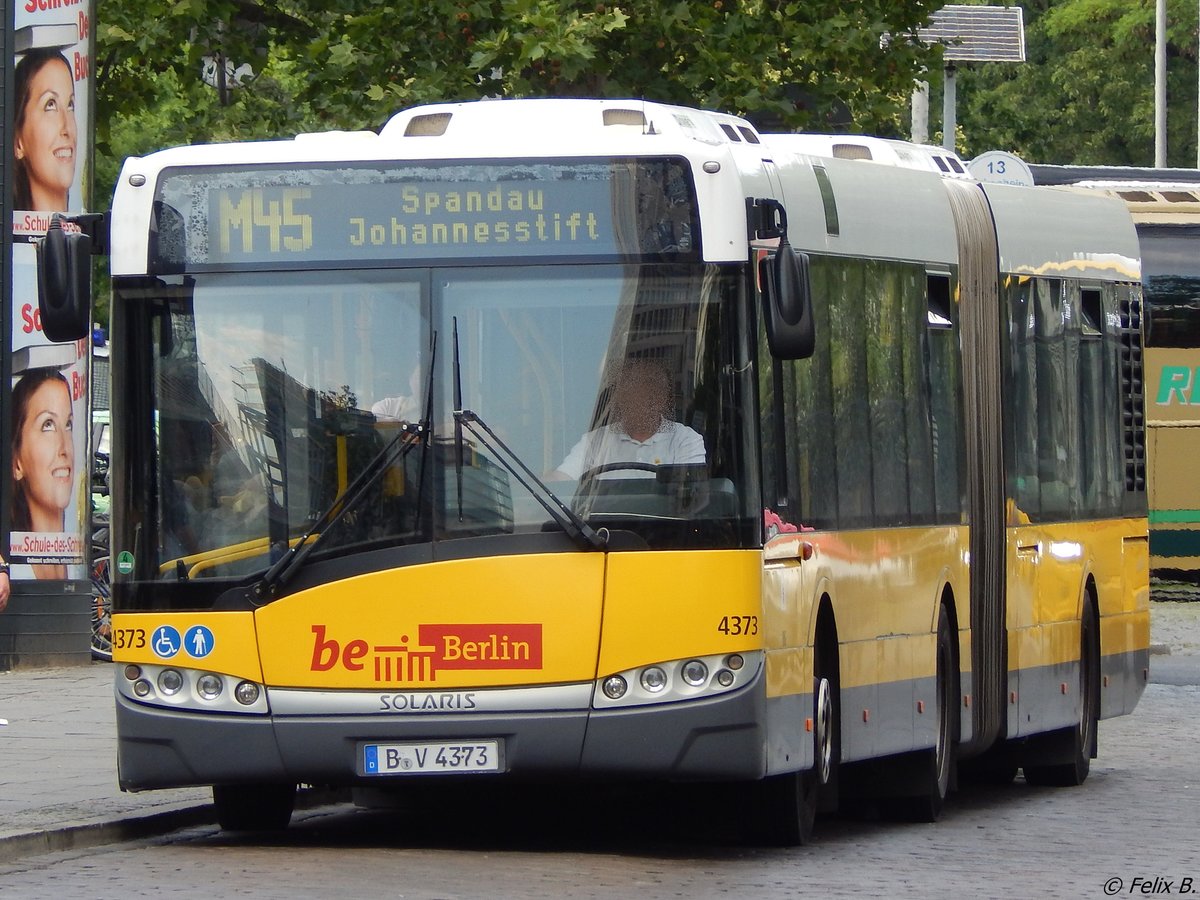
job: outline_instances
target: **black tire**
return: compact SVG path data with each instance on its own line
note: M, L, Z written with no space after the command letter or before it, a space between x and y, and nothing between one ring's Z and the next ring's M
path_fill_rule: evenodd
M931 786L931 794L936 797L936 816L940 814L942 805L951 788L956 760L959 731L959 685L955 637L951 629L949 615L943 605L939 616L937 673L938 715L938 740L934 756L934 779Z
M1081 700L1079 722L1064 737L1069 742L1068 753L1070 760L1064 763L1024 766L1025 779L1030 784L1038 786L1069 787L1083 784L1090 771L1090 760L1096 756L1099 712L1099 653L1097 616L1093 604L1089 601L1085 606L1081 623L1080 678L1079 690Z
M837 704L835 684L818 649L816 655L813 700L813 739L814 755L812 767L805 771L768 777L755 787L759 794L755 812L758 824L757 835L763 843L775 846L797 846L811 843L817 812L828 807L831 795L836 795L836 788L839 748L837 724Z
M953 781L958 733L958 681L954 637L946 608L942 605L939 616L936 651L936 674L937 734L935 746L916 755L917 789L915 793L884 804L888 811L901 819L918 822L935 822L940 816Z
M804 790L803 776L808 773L787 773L768 777L753 786L756 793L754 808L755 825L752 831L756 843L768 846L785 847L804 845L810 841L816 812L810 818Z
M1013 783L1020 767L1015 763L1007 762L986 762L982 764L972 761L969 768L959 768L959 780L972 784L997 787L1002 787Z
M830 807L830 799L836 792L838 753L835 689L829 677L820 674L814 681L814 759L812 768L801 774L801 789L804 814L807 818L807 834L800 843L810 842L813 823L819 810Z
M258 785L234 784L234 785L213 785L213 797L220 829L227 831L277 831L287 828L294 808L297 788L295 784L270 784Z

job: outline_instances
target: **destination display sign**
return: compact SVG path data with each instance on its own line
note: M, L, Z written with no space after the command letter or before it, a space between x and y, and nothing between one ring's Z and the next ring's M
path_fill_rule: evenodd
M681 159L522 161L522 162L327 166L300 169L260 166L232 169L169 169L164 172L155 195L156 240L151 252L154 272L175 272L244 266L258 268L532 257L699 258L699 222L689 166Z

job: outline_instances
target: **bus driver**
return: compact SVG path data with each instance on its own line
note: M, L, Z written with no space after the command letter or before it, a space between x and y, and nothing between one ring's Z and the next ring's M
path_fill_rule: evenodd
M597 466L624 463L649 465L704 464L707 460L702 436L691 428L674 421L674 387L669 374L661 364L653 360L636 359L625 362L618 374L610 394L608 424L587 433L575 445L550 476L551 480L576 479ZM636 470L618 473L617 477L638 477Z

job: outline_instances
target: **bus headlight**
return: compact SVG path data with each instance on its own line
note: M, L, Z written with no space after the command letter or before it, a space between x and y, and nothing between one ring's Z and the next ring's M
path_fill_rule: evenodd
M234 695L237 701L246 706L250 706L257 702L261 692L259 686L252 682L246 681L242 681L235 688Z
M759 677L764 664L764 653L760 650L736 653L684 658L666 662L657 662L607 675L594 682L593 707L598 710L701 699L743 688Z
M685 683L694 687L702 686L707 681L708 675L708 668L703 662L697 659L693 659L685 663L681 669L681 674Z
M643 670L641 674L640 681L643 688L651 693L659 693L665 689L668 681L667 676L663 669L657 666L652 666Z
M602 688L604 695L611 700L619 700L624 696L627 690L627 682L622 676L612 676L604 680Z
M184 679L180 672L174 669L164 669L159 675L157 681L160 692L168 697L178 693L182 688L184 684Z
M221 695L223 688L223 682L219 675L207 673L199 677L197 684L197 692L204 700L215 700Z
M124 697L142 705L207 714L224 713L265 715L270 713L268 692L264 685L237 675L198 671L177 665L165 666L148 664L136 665L124 666L123 676L116 679L117 690Z

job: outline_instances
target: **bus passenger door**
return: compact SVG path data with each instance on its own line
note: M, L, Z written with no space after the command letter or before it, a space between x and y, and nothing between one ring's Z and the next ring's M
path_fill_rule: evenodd
M785 379L794 375L792 367L806 363L775 359L768 348L765 333L759 334L759 422L762 464L764 545L762 587L763 636L767 681L767 773L790 771L812 765L813 738L805 732L805 721L813 716L814 649L812 645L815 545L811 528L803 525L793 472L801 438L784 414ZM756 269L773 251L763 246L752 248ZM758 292L756 302L760 309L764 299Z
M1008 679L1007 733L1010 738L1028 732L1028 713L1022 714L1022 669L1037 665L1041 655L1036 616L1044 539L1041 527L1031 522L1010 499L1007 534L1007 599ZM1027 701L1032 703L1037 699L1031 694Z
M812 765L812 741L805 735L804 722L812 715L813 649L809 642L811 602L811 579L807 577L814 545L799 533L777 531L778 526L773 523L768 526L768 539L764 547L764 567L762 583L762 600L768 705L767 772L782 772Z

